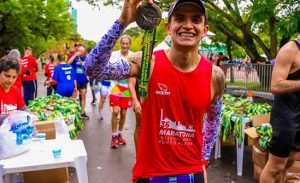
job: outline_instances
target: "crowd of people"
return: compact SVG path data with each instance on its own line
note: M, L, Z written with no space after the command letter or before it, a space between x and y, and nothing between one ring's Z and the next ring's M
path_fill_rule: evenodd
M62 96L76 98L79 92L79 99L81 106L82 110L81 117L84 119L89 119L85 112L86 91L87 83L89 79L82 71L83 63L86 58L87 53L85 47L81 44L74 44L74 51L71 55L60 54L49 54L48 59L46 59L44 53L39 59L42 63L41 72L43 72L46 78L44 82L43 82L46 90L47 95L58 94ZM5 63L13 62L18 64L18 68L12 68L17 70L17 76L15 79L11 78L11 80L13 91L14 91L16 87L19 92L19 97L21 97L27 107L31 101L37 97L37 74L36 74L39 70L38 61L33 55L33 51L31 47L26 47L24 51L24 55L22 58L20 51L16 49L9 51L7 55L2 58L3 60L8 59ZM17 109L8 105L1 104L1 111L6 111L6 115L7 114L11 113L7 110L13 111ZM43 59L47 60L45 64L43 60Z
M43 83L48 97L48 95L58 94L65 97L71 97L77 99L81 107L81 119L90 119L85 110L86 104L88 84L90 84L93 99L91 103L92 105L96 105L97 96L96 95L99 91L99 103L98 107L99 111L99 120L103 120L102 112L106 99L109 98L109 104L112 110L111 125L112 123L112 134L111 147L116 148L121 144L126 144L126 140L122 136L122 132L124 128L127 110L132 105L130 93L127 79L123 80L100 80L90 79L83 71L83 65L86 59L87 51L84 45L78 43L74 43L73 51L68 54L57 53L53 54L42 54L39 59L34 58L32 48L28 47L25 49L23 58L18 50L11 50L4 58L3 64L9 62L4 60L9 58L9 61L17 61L18 67L12 64L12 69L16 71L17 74L14 82L14 76L10 76L10 84L14 85L10 91L10 96L18 100L17 104L22 106L20 107L13 107L9 105L3 105L1 110L3 115L1 122L12 111L26 107L37 95L37 73L39 69L38 62L41 62L40 72L43 72L46 78ZM111 64L117 60L127 56L132 53L129 49L131 45L131 37L127 35L123 35L120 40L121 50L115 51L111 59ZM24 105L20 102L20 101L24 101ZM19 94L15 92L19 90Z

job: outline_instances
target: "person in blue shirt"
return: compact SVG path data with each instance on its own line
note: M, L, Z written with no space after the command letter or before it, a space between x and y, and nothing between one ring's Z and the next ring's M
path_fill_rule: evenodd
M53 80L57 82L57 88L55 92L56 93L62 96L69 97L73 96L74 93L77 93L77 84L75 76L75 72L73 68L70 64L65 63L63 54L58 54L58 57L60 64L54 68L54 73L52 79Z
M82 111L81 112L81 118L85 119L89 119L89 115L88 117L85 112L86 99L87 89L87 85L89 81L89 79L83 71L83 66L84 62L86 59L86 53L87 55L86 48L82 45L80 45L74 55L68 60L68 64L71 64L74 70L75 70L75 74L77 83L77 89L79 93L79 99Z

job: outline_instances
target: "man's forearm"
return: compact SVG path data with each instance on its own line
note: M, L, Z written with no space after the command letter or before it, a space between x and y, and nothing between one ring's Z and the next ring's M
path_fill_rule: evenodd
M74 60L77 56L76 53L73 55L72 56L68 61L67 63L70 64L72 64Z
M113 48L115 45L118 39L121 35L125 29L126 28L117 21L115 21L112 27L102 38L97 44L90 52L84 64L84 70L87 75L91 78L100 80L109 79L117 79L118 75L120 75L124 77L123 75L129 75L129 65L130 64L121 62L119 63L109 64L109 60L111 56ZM119 70L120 69L124 70L124 72Z
M271 92L276 95L288 93L298 92L300 89L300 81L298 80L281 80L280 82L279 80L275 86L271 86Z
M216 139L220 125L221 116L222 108L222 98L221 98L211 105L208 112L207 111L207 116L206 116L203 128L203 142L202 155L202 159L208 161L210 157L211 151L213 147L216 140Z

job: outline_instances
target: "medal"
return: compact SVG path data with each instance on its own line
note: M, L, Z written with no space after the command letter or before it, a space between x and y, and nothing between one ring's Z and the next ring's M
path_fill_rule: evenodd
M136 18L136 22L139 27L145 30L152 30L159 25L160 21L161 21L162 15L160 8L155 4L142 3L138 8L137 11Z
M136 18L136 22L139 27L145 30L144 32L143 45L142 55L141 70L139 76L139 92L141 97L144 98L147 96L150 71L150 67L151 59L155 42L156 27L158 26L161 20L162 16L162 14L160 8L155 4L142 3L138 8L137 11Z

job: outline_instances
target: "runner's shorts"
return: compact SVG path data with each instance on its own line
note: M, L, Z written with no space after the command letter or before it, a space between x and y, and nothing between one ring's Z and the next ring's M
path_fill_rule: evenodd
M119 106L119 107L124 109L125 108L130 108L132 106L132 102L131 97L123 97L112 95L110 95L110 106Z
M176 182L181 183L179 182L190 183L204 183L204 179L203 172L200 173L190 174L179 175L175 176L167 176L159 177L147 178L143 178L138 180L137 183L171 183Z
M296 151L300 152L300 131L288 129L273 128L272 140L270 141L269 145L269 149L270 153L276 156L284 158L288 157L290 155L291 151Z
M83 89L87 89L87 83L83 83L79 84L77 82L77 89L79 90Z
M108 96L110 91L110 86L107 86L100 83L102 82L99 82L98 85L98 89L100 93L100 95L104 96Z

